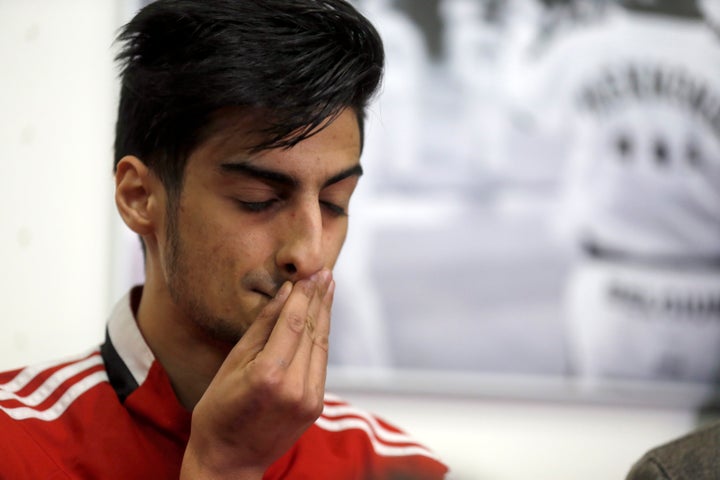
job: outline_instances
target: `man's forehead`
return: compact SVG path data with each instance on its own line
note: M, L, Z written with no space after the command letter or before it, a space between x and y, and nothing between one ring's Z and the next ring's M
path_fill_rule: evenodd
M262 149L254 148L267 137L261 133L267 121L260 112L245 111L238 109L227 109L215 113L197 146L190 155L189 163L198 165L203 164L219 172L230 172L234 170L223 166L238 164L289 172L297 168L304 169L311 165L325 171L329 176L359 165L360 149L360 141L359 128L354 110L344 110L330 123L292 147L282 147ZM311 163L307 163L308 155L313 158Z
M270 142L274 143L278 140L273 132L282 121L281 117L273 113L270 109L243 107L225 107L217 110L211 114L206 125L201 131L199 138L199 143L212 142L219 146L223 144L232 143L233 147L261 151L257 147ZM353 120L359 139L360 125L353 109L349 107L327 118L308 132L303 134L303 141L315 135L323 130L345 112L349 111L352 115ZM301 128L289 135L300 133Z

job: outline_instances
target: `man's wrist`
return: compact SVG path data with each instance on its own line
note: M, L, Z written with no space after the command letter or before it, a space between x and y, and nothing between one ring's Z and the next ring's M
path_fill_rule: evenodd
M232 455L224 456L216 451L206 455L202 453L189 442L183 458L179 480L261 480L264 474L264 468L255 466L243 466L235 465L233 461L229 461Z

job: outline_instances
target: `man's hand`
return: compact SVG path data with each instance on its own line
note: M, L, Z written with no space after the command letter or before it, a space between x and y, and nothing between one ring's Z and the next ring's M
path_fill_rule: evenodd
M322 412L327 365L330 316L334 287L331 272L325 268L311 277L294 283L286 282L275 297L268 304L228 356L193 411L191 433L183 461L181 479L203 480L232 478L236 479L260 479L267 468L293 445Z

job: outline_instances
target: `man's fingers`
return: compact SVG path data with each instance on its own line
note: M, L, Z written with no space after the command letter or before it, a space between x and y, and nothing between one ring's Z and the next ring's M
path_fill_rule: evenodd
M332 305L334 297L335 287L335 283L332 279L323 298L313 341L313 347L310 354L309 369L310 388L314 391L324 394L325 383L327 368Z
M297 282L285 305L265 347L263 354L268 359L273 359L278 364L288 367L295 362L296 355L305 355L305 368L307 368L307 360L309 352L299 348L308 341L308 331L316 331L321 322L319 316L320 306L332 276L329 270L323 270L308 278Z
M333 281L330 271L325 271L323 276L318 281L318 287L315 294L312 298L309 305L305 323L304 334L300 341L297 351L293 361L296 370L304 376L309 367L311 354L317 343L320 343L327 351L327 338L329 326L329 319L323 304L329 288Z
M259 315L247 330L240 341L244 355L254 356L263 349L290 294L293 286L291 282L286 281L281 287L276 294L261 311Z

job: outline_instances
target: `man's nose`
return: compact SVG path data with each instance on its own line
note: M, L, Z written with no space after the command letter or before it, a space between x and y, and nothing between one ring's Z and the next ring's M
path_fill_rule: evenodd
M278 266L285 276L292 281L308 277L319 270L324 266L323 257L323 223L322 214L319 202L315 200L304 201L288 212L286 224L282 225L283 233L282 243L277 253L276 260Z

